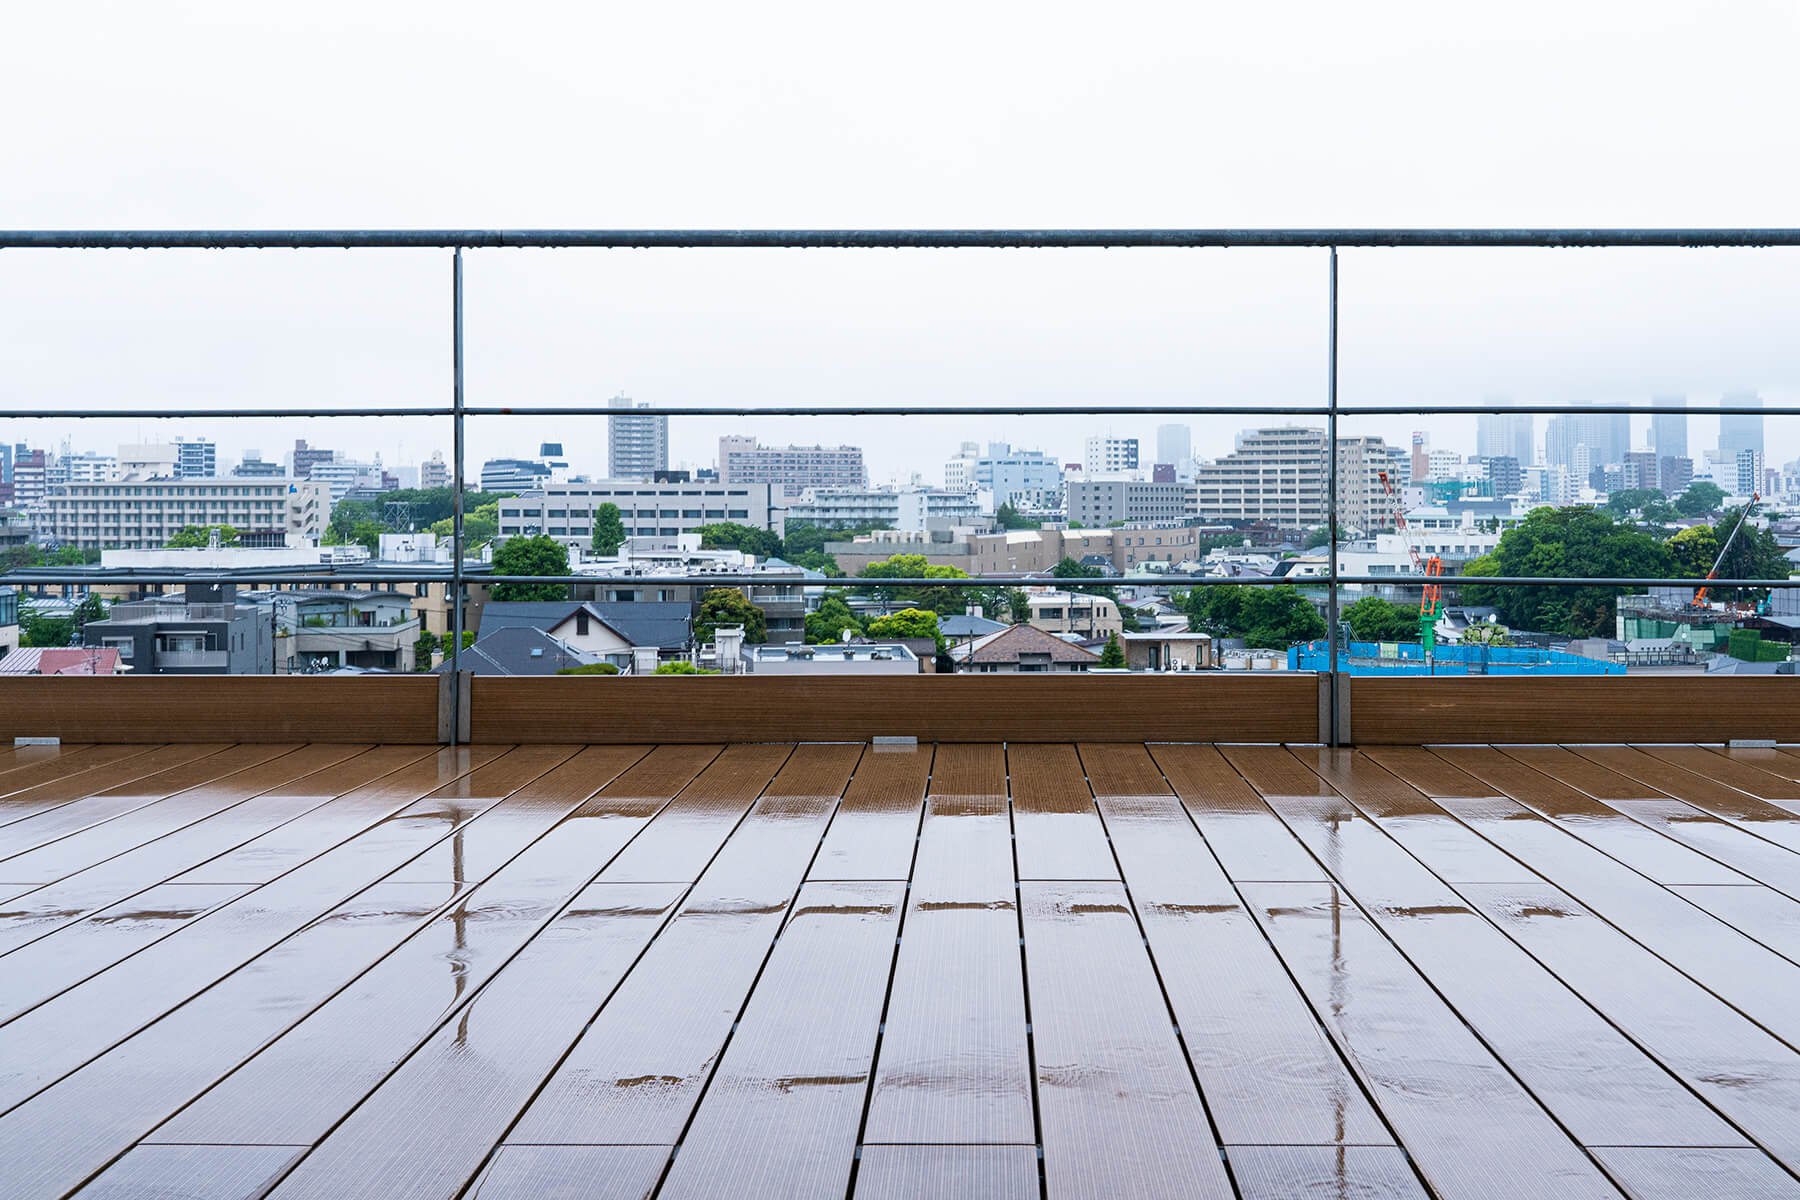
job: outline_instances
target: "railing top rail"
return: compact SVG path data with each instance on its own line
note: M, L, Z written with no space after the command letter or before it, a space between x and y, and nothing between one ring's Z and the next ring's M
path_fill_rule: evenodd
M1355 227L1348 228L776 229L351 229L323 230L0 230L0 249L450 248L455 249L508 248L1185 248L1381 247L1396 248L1525 247L1759 247L1800 245L1800 228L1711 227L1707 228L1397 228Z

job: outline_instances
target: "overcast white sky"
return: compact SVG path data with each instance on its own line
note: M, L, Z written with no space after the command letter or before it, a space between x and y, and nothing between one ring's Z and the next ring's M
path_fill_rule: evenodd
M1793 225L1800 182L1791 83L1800 19L1790 3L1637 3L1446 11L1444 5L808 6L151 5L18 6L0 48L0 99L10 119L0 171L0 226L15 228L1544 225ZM468 259L468 399L476 404L598 402L618 391L659 403L1320 403L1324 397L1324 252L565 252L477 252ZM0 416L6 407L445 403L449 397L447 252L53 253L0 253ZM1755 390L1772 403L1800 403L1793 318L1800 295L1800 252L1354 252L1343 255L1342 391L1347 403L1614 400ZM1150 435L1157 421L676 421L674 458L707 464L719 432L864 444L876 478L933 477L958 441L1004 438L1076 459L1086 431ZM277 455L297 437L408 462L449 441L442 422L239 425L0 421L0 440L96 447L185 431ZM603 421L483 423L472 433L471 464L560 436L579 467L604 466ZM1401 437L1423 423L1438 444L1473 450L1470 423L1381 419L1346 426ZM1199 421L1195 448L1218 453L1247 418ZM1771 461L1800 454L1800 420L1769 421ZM1712 443L1714 421L1697 419L1694 448Z

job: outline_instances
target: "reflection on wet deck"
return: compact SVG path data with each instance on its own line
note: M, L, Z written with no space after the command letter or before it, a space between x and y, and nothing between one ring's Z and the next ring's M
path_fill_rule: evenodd
M1374 748L1111 744L1090 745L493 747L209 745L0 749L0 1193L7 1197L690 1197L1299 1198L1800 1197L1800 751L1686 746Z

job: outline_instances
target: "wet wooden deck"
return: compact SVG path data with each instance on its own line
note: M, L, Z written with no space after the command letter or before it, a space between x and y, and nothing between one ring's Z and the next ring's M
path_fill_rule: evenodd
M1111 744L870 748L849 744L474 747L213 744L0 749L0 1194L9 1197L902 1197L1446 1197L1800 1197L1800 751L1644 746L1322 750L1310 747Z

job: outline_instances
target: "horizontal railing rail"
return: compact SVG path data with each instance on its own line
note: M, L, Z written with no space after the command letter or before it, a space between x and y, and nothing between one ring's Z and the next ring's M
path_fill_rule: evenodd
M463 694L458 662L466 585L501 580L467 561L463 501L467 488L465 422L470 418L615 416L621 411L609 405L470 405L465 396L463 340L463 251L533 248L656 249L1322 249L1328 251L1325 403L1305 405L1123 404L927 404L651 405L628 410L638 417L930 417L1233 416L1321 419L1335 447L1342 420L1373 416L1515 414L1800 416L1797 405L1489 402L1449 404L1346 403L1340 392L1338 353L1338 251L1349 249L1800 248L1800 228L1321 228L753 229L0 230L0 250L296 249L452 250L450 403L409 406L238 405L219 407L160 407L124 411L75 407L17 407L3 415L19 419L130 419L447 418L452 421L452 562L448 569L364 568L349 565L257 571L19 570L0 575L0 586L172 586L197 580L259 584L346 582L444 584L459 600L452 609L450 702ZM1330 741L1337 742L1338 591L1344 586L1420 587L1428 581L1422 575L1357 575L1339 570L1339 464L1335 453L1328 457L1326 570L1320 575L1242 577L1175 574L1101 578L1002 573L957 578L770 578L767 574L597 575L505 576L511 583L647 587L876 588L1052 586L1070 588L1146 585L1188 587L1293 585L1327 590L1331 699ZM1507 577L1451 575L1436 579L1440 586L1687 588L1702 582L1690 577ZM1717 579L1713 588L1780 589L1800 588L1800 579Z

